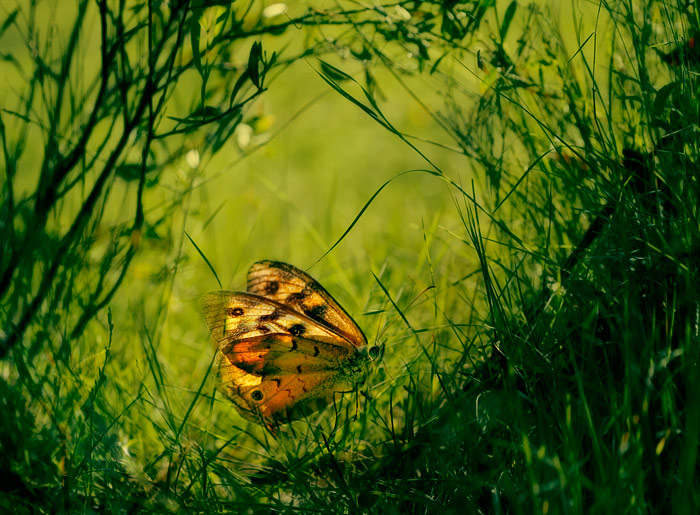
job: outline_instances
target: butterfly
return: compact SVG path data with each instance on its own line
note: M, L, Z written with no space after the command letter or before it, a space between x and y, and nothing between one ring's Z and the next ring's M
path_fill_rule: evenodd
M301 418L332 403L336 394L350 391L363 381L371 362L381 357L381 349L377 346L368 346L366 337L356 323L322 286L306 273L287 263L266 260L254 263L248 271L246 292L216 291L205 294L201 302L205 319L218 348L216 361L221 389L247 419L264 423L273 433L280 424Z

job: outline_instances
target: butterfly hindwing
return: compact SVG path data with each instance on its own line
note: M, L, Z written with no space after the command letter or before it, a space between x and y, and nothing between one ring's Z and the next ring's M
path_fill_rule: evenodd
M232 341L220 346L220 352L228 358L229 362L247 372L265 376L284 373L293 375L310 373L338 371L343 366L342 361L348 357L349 353L347 348L315 340L295 337L283 334L273 334L249 339Z
M258 421L262 419L271 429L281 423L296 419L322 408L331 401L335 392L350 389L352 385L339 383L334 373L329 371L316 373L261 375L250 374L231 364L226 356L219 354L219 371L222 387L227 397L235 403L242 415L251 420Z
M307 274L294 266L285 263L274 261L260 261L253 264L248 273L248 291L280 303L330 329L349 341L357 348L367 344L364 334L354 321L320 284Z

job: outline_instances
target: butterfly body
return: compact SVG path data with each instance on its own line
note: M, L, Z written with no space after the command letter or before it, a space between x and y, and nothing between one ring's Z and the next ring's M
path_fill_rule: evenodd
M247 292L222 291L207 293L202 301L205 318L218 347L217 364L222 390L246 418L264 422L269 428L304 416L325 406L333 401L336 394L351 391L362 381L373 358L363 332L322 286L304 272L288 264L274 261L263 261L253 264L248 273Z

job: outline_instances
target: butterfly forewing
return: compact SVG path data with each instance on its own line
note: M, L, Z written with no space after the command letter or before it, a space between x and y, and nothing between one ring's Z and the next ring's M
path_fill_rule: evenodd
M288 334L292 336L309 338L327 342L334 342L348 346L349 342L339 341L338 337L332 330L316 323L302 314L290 310L286 307L274 301L249 293L221 291L207 293L203 298L202 303L205 319L215 339L220 347L231 341L265 336L271 334Z
M299 313L332 330L352 343L356 348L367 344L366 339L362 331L352 319L321 285L306 273L291 265L285 263L273 261L261 261L252 265L248 273L248 291L280 303Z

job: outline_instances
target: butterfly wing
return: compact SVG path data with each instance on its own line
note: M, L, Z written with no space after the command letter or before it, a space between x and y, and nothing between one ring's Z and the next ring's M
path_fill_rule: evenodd
M231 364L249 373L263 376L285 374L298 374L322 372L332 372L343 368L342 361L348 357L349 351L344 347L315 340L294 337L284 334L273 334L249 339L230 341L220 346L220 352L227 357Z
M335 343L342 346L348 345L343 336L337 334L330 328L320 324L301 313L292 310L276 301L250 293L223 291L206 293L201 302L206 322L220 348L224 342L260 337L271 334L286 334L296 337L302 337L328 343Z
M270 428L305 416L324 407L332 401L334 393L351 389L352 385L340 381L334 371L319 371L299 374L283 373L264 375L251 374L232 364L226 355L220 353L218 357L218 365L222 388L227 397L236 405L240 413L249 420L258 421L263 420Z
M206 294L201 301L205 318L219 349L218 367L222 388L246 418L257 420L261 418L270 426L297 418L322 407L332 400L334 393L350 390L364 363L351 343L331 329L278 302L250 293L218 291Z
M248 273L248 292L268 298L285 306L337 334L357 348L368 344L362 331L352 319L321 285L306 273L291 265L285 263L273 261L260 261L253 264Z

